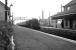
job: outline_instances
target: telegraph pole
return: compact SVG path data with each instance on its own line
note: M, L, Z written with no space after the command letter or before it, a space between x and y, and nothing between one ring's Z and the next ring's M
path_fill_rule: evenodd
M62 13L62 9L63 7L61 3L61 5L61 11Z
M7 21L7 9L8 11L7 4L7 0L5 0L5 21Z
M50 11L49 13L49 27L50 25Z
M44 18L44 11L42 9L42 21Z
M12 25L14 21L13 18L13 12L12 14Z
M42 26L44 24L43 19L44 21L44 11L42 9Z

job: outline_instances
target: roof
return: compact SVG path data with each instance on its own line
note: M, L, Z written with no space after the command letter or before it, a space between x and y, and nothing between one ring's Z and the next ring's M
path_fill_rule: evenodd
M72 15L76 15L76 11L65 11L65 12L61 12L54 15L52 16L53 19L62 19L62 18L67 18L67 17L70 17L71 18L72 17L72 18L75 17L75 16ZM73 16L73 17L72 17Z
M6 5L4 3L0 1L0 3L3 7L4 6ZM6 7L8 8L9 11L10 9L10 7Z
M63 7L72 5L76 4L76 0L72 0L72 1L65 5L65 6Z
M0 3L3 7L4 6L6 5L4 3L0 1Z
M76 18L74 15L76 15L76 9L70 9L72 10L61 12L60 12L52 16L53 19L57 19L68 18L74 18L72 17ZM76 0L72 0L71 2L66 5L67 6L71 5L76 4Z

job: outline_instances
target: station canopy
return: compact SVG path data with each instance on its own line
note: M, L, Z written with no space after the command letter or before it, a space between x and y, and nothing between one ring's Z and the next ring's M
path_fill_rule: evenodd
M73 10L68 11L60 12L52 16L51 15L52 19L58 19L69 18L67 19L72 18L76 18L76 10L73 9Z

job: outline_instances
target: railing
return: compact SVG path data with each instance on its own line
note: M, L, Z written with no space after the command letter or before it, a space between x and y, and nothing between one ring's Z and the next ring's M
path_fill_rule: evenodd
M14 17L16 18L12 18L15 20L26 20L26 17Z

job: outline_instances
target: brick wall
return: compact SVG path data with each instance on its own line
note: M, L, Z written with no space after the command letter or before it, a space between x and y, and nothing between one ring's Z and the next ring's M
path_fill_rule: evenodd
M0 20L4 20L5 18L5 11L3 10L5 10L4 6L0 4Z

